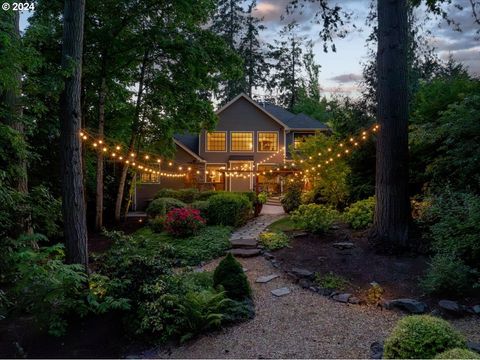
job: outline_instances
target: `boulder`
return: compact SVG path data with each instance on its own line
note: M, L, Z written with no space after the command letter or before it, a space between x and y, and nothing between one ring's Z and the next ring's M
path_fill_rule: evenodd
M472 307L473 312L478 315L480 315L480 304L478 305L476 305Z
M446 311L452 314L459 315L461 315L464 311L464 307L457 302L456 301L446 300L439 300L438 305L441 309Z
M423 314L428 310L428 306L424 303L414 299L402 298L404 299L397 299L385 302L384 306L388 309L397 308L401 309L413 314Z
M333 246L341 250L352 249L354 246L355 245L351 242L335 242L337 243L333 243Z
M338 294L333 296L332 299L339 302L346 303L347 303L352 296L351 294L347 293L341 293L343 294Z
M308 270L301 268L292 268L290 272L297 277L302 278L312 278L314 274L314 273Z
M382 359L383 357L384 347L383 343L379 342L375 342L371 344L370 349L370 359Z

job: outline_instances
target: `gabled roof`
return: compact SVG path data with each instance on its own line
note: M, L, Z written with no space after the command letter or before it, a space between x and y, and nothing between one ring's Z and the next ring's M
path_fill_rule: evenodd
M298 114L294 114L287 110L277 105L270 103L264 102L266 103L260 103L260 106L264 108L267 112L272 114L282 121L284 123L292 130L328 130L327 126L319 121L303 113Z
M175 134L174 137L174 141L176 145L180 147L193 157L202 162L206 161L198 155L199 142L199 138L198 135L190 134Z

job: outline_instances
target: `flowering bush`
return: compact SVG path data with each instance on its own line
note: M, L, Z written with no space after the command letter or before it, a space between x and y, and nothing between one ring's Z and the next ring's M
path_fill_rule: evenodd
M192 235L197 233L201 228L205 226L205 219L202 218L198 209L186 208L175 208L167 213L164 225L167 232L173 235L182 237Z

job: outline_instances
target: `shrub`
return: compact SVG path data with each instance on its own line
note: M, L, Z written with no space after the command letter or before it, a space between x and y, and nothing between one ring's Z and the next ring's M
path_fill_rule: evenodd
M165 215L172 210L178 208L182 208L187 207L185 203L177 199L173 198L157 198L150 203L146 211L148 216L152 217L161 216Z
M455 348L443 352L434 357L436 358L434 359L480 359L480 355L478 353L471 351L467 349L459 348Z
M260 244L264 247L269 250L274 250L282 248L288 246L289 242L289 238L288 237L285 233L281 232L265 232L260 234L259 239Z
M165 217L163 216L157 216L154 218L149 220L149 225L153 232L160 233L164 230L165 222Z
M198 200L189 205L192 207L190 208L196 209L200 211L200 215L205 219L208 219L208 213L209 201L205 200Z
M208 220L211 224L218 225L225 225L238 227L246 223L251 216L252 212L252 205L245 196L231 193L219 193L219 194L212 196L209 201L208 214Z
M183 237L192 235L197 233L201 228L205 226L205 220L200 215L200 211L196 209L184 208L176 208L168 212L165 219L165 228L168 233L178 236Z
M380 304L383 298L384 290L379 284L374 282L375 283L371 283L371 285L366 292L366 299L368 304L378 306L376 305Z
M393 359L400 358L433 358L434 356L447 350L459 347L464 348L466 343L464 338L445 320L426 315L408 316L403 318L398 322L390 336L386 340L384 348L384 357Z
M297 209L301 205L302 187L302 183L299 181L294 181L292 182L288 182L286 187L285 192L281 199L281 202L285 212L289 213Z
M350 284L347 280L341 276L333 273L334 272L329 272L329 273L322 275L318 273L315 274L314 279L315 284L322 288L334 290L344 290Z
M177 190L170 189L166 188L167 189L161 189L154 197L154 199L163 198L176 198L177 194Z
M251 290L246 276L240 263L229 253L219 264L215 270L213 279L214 281L214 285L217 289L220 285L225 291L227 296L232 299L241 300L251 297Z
M210 199L210 197L211 197L220 193L221 192L213 190L209 190L207 191L202 191L197 194L197 196L196 200L199 201L206 201Z
M260 204L265 204L267 202L268 198L268 193L264 191L262 192L261 192L257 195L257 199L256 202Z
M175 198L188 204L194 202L198 197L199 192L197 189L193 188L184 188L186 189L181 189L176 191L175 196L172 196Z
M375 206L375 201L374 197L369 197L369 198L362 200L356 202L350 205L345 211L343 215L345 221L354 229L364 229L371 225L373 221Z
M429 293L444 294L451 294L460 295L468 293L472 288L472 286L475 282L475 275L478 275L477 271L464 264L464 262L453 255L443 254L436 254L433 258L425 277L421 282L422 287Z
M323 205L310 204L306 205L301 205L297 210L292 213L291 218L298 226L308 231L315 233L323 233L327 231L338 217L338 212L334 209Z

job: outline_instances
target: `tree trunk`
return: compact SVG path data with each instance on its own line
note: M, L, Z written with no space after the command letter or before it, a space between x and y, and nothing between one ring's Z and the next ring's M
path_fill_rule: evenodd
M79 263L88 266L87 231L85 208L81 151L81 142L79 134L81 129L81 85L82 63L84 17L85 9L85 0L65 0L63 37L62 42L62 68L66 71L72 71L65 79L65 87L60 97L60 129L62 196L62 206L64 225L64 232L66 247L66 259L68 263Z
M100 230L103 225L103 210L104 188L104 155L102 149L98 149L97 156L96 183L96 209L95 226L96 230ZM99 101L98 108L99 106L98 123L98 135L99 139L104 140L105 109L106 85L106 79L102 70L102 75L100 87L99 92Z
M380 125L380 132L377 140L376 163L376 207L372 237L382 250L390 252L397 252L408 247L408 235L410 215L410 209L408 193L408 98L407 75L407 0L378 0L378 41L377 64L378 92L377 120Z
M140 75L135 114L132 124L132 132L129 145L128 151L126 156L130 156L130 154L134 149L135 143L137 136L137 132L139 128L141 107L144 88L145 71L146 69L148 57L148 51L146 51L143 58L141 68ZM117 195L115 207L115 221L119 222L121 218L121 211L123 200L123 198L128 170L128 164L124 164L122 168Z

